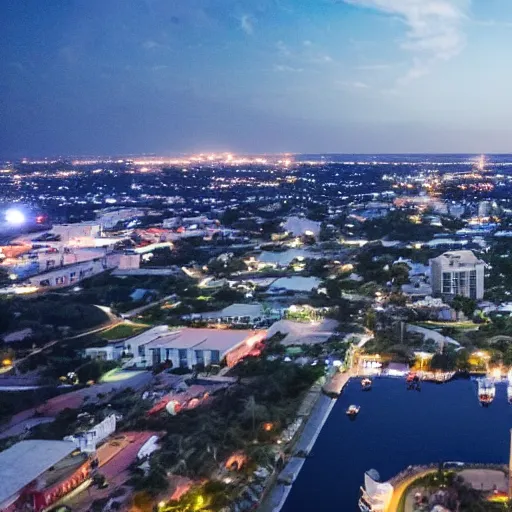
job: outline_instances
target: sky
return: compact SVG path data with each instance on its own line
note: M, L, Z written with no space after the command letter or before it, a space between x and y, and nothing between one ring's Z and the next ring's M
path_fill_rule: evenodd
M73 155L172 154L195 151L346 153L446 152L495 153L512 152L512 0L0 0L0 157Z

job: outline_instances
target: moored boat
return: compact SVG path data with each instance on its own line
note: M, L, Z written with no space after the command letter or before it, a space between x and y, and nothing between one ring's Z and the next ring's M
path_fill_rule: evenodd
M372 380L369 378L363 378L361 381L361 385L363 390L366 391L370 390L372 386Z
M349 416L354 417L358 414L360 410L360 406L354 405L350 405L346 411L346 414Z
M512 385L510 382L507 387L507 398L509 403L512 404Z
M480 402L483 406L487 406L494 400L495 396L495 384L491 379L485 378L478 381L478 397Z

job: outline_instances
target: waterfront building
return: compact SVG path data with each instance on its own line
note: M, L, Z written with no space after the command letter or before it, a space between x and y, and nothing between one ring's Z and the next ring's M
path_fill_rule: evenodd
M458 295L478 300L482 299L484 295L484 271L485 263L477 258L472 251L466 250L447 252L438 257L430 260L431 278L432 289L434 296L441 296L444 298L449 298Z
M383 512L387 510L390 501L393 494L393 486L387 482L380 482L380 476L374 468L365 473L364 478L364 487L361 487L361 496L359 502L359 507L362 512Z

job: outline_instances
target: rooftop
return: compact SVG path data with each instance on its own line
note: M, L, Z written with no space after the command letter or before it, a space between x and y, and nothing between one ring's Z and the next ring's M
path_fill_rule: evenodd
M195 348L202 350L218 350L221 352L226 352L240 344L246 340L255 336L265 336L265 331L240 330L212 329L205 328L199 329L189 328L185 328L178 331L173 332L152 342L147 345L148 349L157 348L190 349Z
M437 258L433 259L444 263L445 265L456 266L471 266L476 264L483 263L483 261L477 258L472 251L468 250L460 250L458 251L454 251L446 252Z
M76 448L74 443L67 441L31 440L21 441L4 451L0 453L0 505L10 498L50 468L73 452Z

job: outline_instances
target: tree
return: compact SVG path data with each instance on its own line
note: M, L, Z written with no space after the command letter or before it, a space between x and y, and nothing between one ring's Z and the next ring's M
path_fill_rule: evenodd
M456 369L456 357L453 353L449 352L444 352L442 353L438 353L433 356L431 360L430 365L431 369L435 370L448 371L452 371Z
M467 318L471 318L473 315L477 305L475 300L462 296L458 295L453 298L451 306L458 314L461 310Z
M1 267L0 268L0 288L7 286L9 283L9 273L5 268Z
M376 314L374 310L370 308L366 311L365 318L365 326L371 331L375 331L377 323L377 318Z
M398 263L399 264L392 265L389 272L390 273L390 277L393 283L397 286L401 286L405 284L409 283L409 268L406 264Z
M241 216L241 212L239 210L235 209L227 209L222 215L220 219L222 225L229 227L239 220Z

